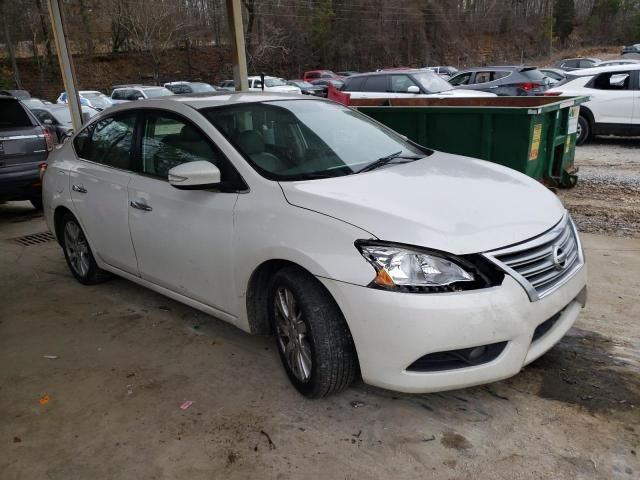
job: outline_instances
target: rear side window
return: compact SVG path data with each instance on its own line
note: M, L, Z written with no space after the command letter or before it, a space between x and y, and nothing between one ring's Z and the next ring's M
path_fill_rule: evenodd
M494 71L496 72L492 72L492 81L493 81L508 77L512 72L508 71Z
M90 141L81 148L85 158L91 161L102 164L125 170L132 170L131 157L131 151L134 127L136 118L135 114L129 114L116 117L110 117L99 121L94 126Z
M116 100L123 100L125 91L123 90L115 90L112 94L112 98Z
M369 92L385 92L389 91L390 87L389 82L389 75L374 75L367 78L364 87L364 91Z
M21 104L16 100L2 100L0 103L0 128L12 128L29 127L33 126L33 122Z
M630 86L631 75L630 72L608 72L596 76L587 87L603 90L629 90Z
M525 70L520 72L521 74L529 80L536 81L543 81L545 77L545 75L537 69L533 69L529 70Z

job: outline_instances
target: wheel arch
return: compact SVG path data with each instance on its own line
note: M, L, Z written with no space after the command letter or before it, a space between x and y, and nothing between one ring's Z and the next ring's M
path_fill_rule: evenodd
M589 124L591 134L595 134L595 118L593 112L587 107L581 104L580 109L580 115L585 117L587 120Z
M54 232L57 240L59 244L61 244L61 240L62 230L61 232L62 225L62 221L65 215L68 214L75 216L71 210L64 206L60 205L60 206L56 207L54 213Z

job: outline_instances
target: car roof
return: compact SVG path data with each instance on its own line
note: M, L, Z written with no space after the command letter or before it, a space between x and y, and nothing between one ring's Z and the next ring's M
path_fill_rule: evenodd
M395 70L384 70L372 72L359 73L348 77L346 80L348 80L365 76L392 75L395 74L414 74L427 72L429 70L417 69L399 69Z
M107 111L112 112L126 110L152 104L159 107L167 106L166 102L175 102L182 103L196 109L224 106L246 103L255 103L286 100L327 101L329 100L317 98L310 99L308 95L274 92L236 92L219 91L211 92L168 96L156 99L148 99L135 102L127 102L110 107Z
M601 73L612 72L616 72L620 71L622 72L632 70L640 70L640 63L636 64L617 65L598 67L598 66L590 68L576 70L569 72L569 75L574 76L588 76L597 74Z

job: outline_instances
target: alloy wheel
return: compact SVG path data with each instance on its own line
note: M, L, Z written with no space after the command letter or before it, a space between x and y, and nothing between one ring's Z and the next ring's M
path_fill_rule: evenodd
M79 276L84 277L88 274L90 267L89 247L86 238L78 224L74 221L68 221L65 226L64 233L64 241L65 249L71 265L74 270Z
M303 319L303 315L292 292L287 287L277 287L274 301L276 333L278 343L288 366L298 380L305 382L310 380L312 367L312 354L307 335L307 327Z

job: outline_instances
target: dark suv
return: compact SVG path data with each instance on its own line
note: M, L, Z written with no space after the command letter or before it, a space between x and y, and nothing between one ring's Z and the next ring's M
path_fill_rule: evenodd
M47 160L48 154L53 149L53 142L50 133L40 124L36 118L16 97L0 96L0 201L23 200L29 200L38 209L42 209L41 187L39 173L39 165Z
M587 68L591 68L596 66L602 60L595 58L577 57L579 58L574 58L564 59L557 62L553 65L554 68L558 68L567 71L572 71Z
M460 72L448 80L454 87L472 90L477 90L494 93L503 96L523 96L542 95L551 86L548 78L535 67L527 66L494 66L469 69Z

